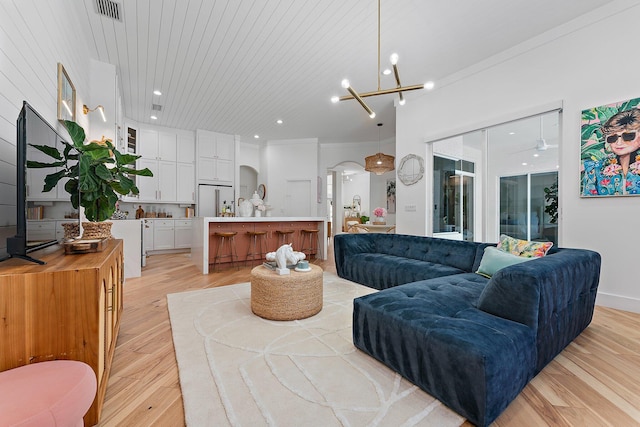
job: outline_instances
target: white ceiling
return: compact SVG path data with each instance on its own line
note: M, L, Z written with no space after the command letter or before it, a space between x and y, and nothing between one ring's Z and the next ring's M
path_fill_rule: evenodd
M346 77L358 92L377 90L377 0L118 0L122 14L122 23L96 14L95 0L84 0L82 26L96 59L116 65L121 83L125 116L139 122L183 129L204 129L240 135L247 142L256 134L263 140L316 137L323 141L377 141L378 135L377 122L384 122L382 140L395 135L395 94L365 99L378 115L373 121L354 100L331 104L330 96L346 94L339 83ZM438 80L608 3L602 0L381 0L381 62L384 69L392 52L400 54L398 66L403 86L434 80L437 88ZM382 89L395 86L393 76L381 76ZM153 103L164 106L155 122L150 119ZM405 95L408 103L420 93L412 92ZM154 89L162 90L163 96L152 95Z

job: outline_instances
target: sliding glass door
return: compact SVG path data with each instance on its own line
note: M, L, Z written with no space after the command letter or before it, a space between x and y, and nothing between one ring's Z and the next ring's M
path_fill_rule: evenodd
M557 190L558 172L549 172L547 173L534 173L522 175L500 177L499 224L500 234L505 234L519 239L545 241L551 241L557 244Z
M434 236L444 238L473 241L474 231L474 163L466 161L434 156L434 205L433 228Z

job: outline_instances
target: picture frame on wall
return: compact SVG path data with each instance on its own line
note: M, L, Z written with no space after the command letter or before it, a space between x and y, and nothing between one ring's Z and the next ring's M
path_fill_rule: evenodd
M392 180L387 180L386 185L386 190L387 212L390 214L396 214L396 180L394 179Z
M580 197L608 197L640 195L640 110L638 106L640 102L640 97L627 100L582 110L581 134Z

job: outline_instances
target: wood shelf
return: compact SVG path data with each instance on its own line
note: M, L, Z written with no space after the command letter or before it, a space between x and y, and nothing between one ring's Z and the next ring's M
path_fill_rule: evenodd
M83 361L92 367L97 377L98 389L96 397L84 420L86 426L96 425L99 420L118 333L123 305L122 292L124 277L123 240L111 239L104 251L94 253L66 255L61 247L56 246L32 253L34 257L46 261L45 265L32 264L22 260L11 259L0 264L0 316L3 320L3 326L0 330L0 371L42 361L63 359Z

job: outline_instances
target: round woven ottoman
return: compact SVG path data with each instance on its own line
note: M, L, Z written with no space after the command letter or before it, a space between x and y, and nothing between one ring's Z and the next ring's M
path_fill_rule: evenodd
M299 272L292 270L289 275L279 275L274 271L260 265L251 270L251 308L254 314L269 320L294 320L306 318L314 315L321 311L323 303L323 269L310 263L311 271L307 272Z

